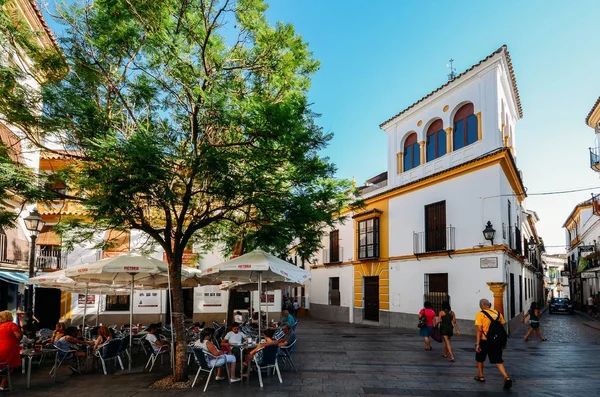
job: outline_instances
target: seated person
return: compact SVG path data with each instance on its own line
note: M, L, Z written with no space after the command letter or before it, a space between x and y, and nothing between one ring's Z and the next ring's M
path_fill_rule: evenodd
M59 339L55 342L55 346L63 351L76 350L76 352L73 352L74 356L78 359L81 357L87 357L87 349L81 350L82 347L86 347L93 344L95 342L86 341L76 337L77 331L77 327L70 326L65 329L65 334ZM75 373L79 373L78 369L72 366L68 367Z
M232 325L231 331L229 331L221 342L221 347L229 349L231 345L242 345L245 337L246 337L244 333L240 332L240 324L235 321Z
M55 329L52 334L52 336L49 343L53 344L64 336L66 327L64 323L60 322L58 324L57 322Z
M241 324L245 321L244 320L242 313L239 311L237 311L234 316L234 322Z
M168 350L169 346L168 344L159 338L157 332L157 328L155 324L151 324L147 330L148 334L145 337L150 343L155 353L161 351Z
M113 338L113 337L111 333L107 327L103 326L98 329L97 334L98 332L98 337L95 342L94 345L94 350L97 350L99 346L103 345L104 344Z
M247 367L247 371L241 376L245 378L249 376L250 367L249 363L255 356L259 362L261 361L262 349L266 346L274 344L278 344L278 341L273 338L275 331L272 327L264 331L264 338L265 342L262 342L249 352L245 359L244 365Z
M290 345L296 340L296 336L289 323L283 323L281 327L283 332L284 332L284 336L278 341L279 346L288 346Z
M216 380L222 380L226 378L223 375L223 366L229 364L230 366L230 374L235 374L236 360L236 356L227 354L217 348L212 341L215 332L214 328L203 328L199 339L194 344L196 348L201 348L204 353L208 353L212 356L207 356L207 363L210 368L217 367ZM240 378L232 378L230 382L237 382L241 380Z
M283 310L282 313L282 317L279 322L279 325L283 325L285 323L291 325L295 323L295 320L288 310Z

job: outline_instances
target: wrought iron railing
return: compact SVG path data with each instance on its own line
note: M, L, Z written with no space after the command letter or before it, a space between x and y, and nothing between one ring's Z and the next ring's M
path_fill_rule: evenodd
M57 251L48 252L40 251L36 256L36 267L39 269L53 269L57 270L66 268L66 262L61 252L57 250Z
M421 232L413 232L413 251L415 255L438 252L449 252L455 250L455 228L451 226L447 227L434 229Z
M590 168L596 171L600 171L600 148L596 147L597 148L591 148L589 149L590 155Z

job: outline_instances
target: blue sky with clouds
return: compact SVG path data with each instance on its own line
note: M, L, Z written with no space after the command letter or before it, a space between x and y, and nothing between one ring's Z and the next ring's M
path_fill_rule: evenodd
M386 137L379 124L447 81L447 61L453 57L458 74L489 54L506 43L511 54L525 117L517 123L516 136L517 161L524 174L525 185L531 193L591 187L600 187L600 179L589 167L588 149L594 142L594 131L585 125L584 119L600 94L600 54L597 43L600 2L591 0L571 2L545 0L488 2L455 0L439 1L272 0L268 14L271 21L291 22L310 45L315 57L321 61L321 68L314 78L310 96L315 111L322 115L319 122L326 130L336 134L325 152L338 167L338 177L354 178L360 183L386 169ZM563 252L564 238L562 224L575 204L590 197L590 192L551 196L532 196L526 200L528 207L537 211L541 219L538 228L551 252Z

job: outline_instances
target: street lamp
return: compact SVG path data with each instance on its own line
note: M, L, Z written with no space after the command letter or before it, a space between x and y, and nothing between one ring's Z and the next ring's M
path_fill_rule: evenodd
M529 249L530 251L534 251L536 247L536 242L533 236L531 236L528 242Z
M490 221L488 221L484 230L483 229L483 234L485 239L491 242L491 245L493 245L493 242L496 230L492 227L492 225Z
M36 209L34 208L27 217L24 218L25 225L31 236L31 243L29 257L29 278L34 277L35 251L37 237L45 225L45 221L41 217ZM35 336L35 329L33 323L33 285L28 285L27 292L26 323L25 328L26 334L29 339L33 339Z

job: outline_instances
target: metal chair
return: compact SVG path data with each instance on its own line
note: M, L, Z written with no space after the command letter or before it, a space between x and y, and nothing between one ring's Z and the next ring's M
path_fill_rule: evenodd
M117 338L121 340L121 345L119 350L119 354L123 359L123 355L126 355L128 360L131 361L131 356L129 350L129 338L128 336L121 338Z
M43 328L39 330L40 337L42 341L46 340L51 339L53 332L51 329L45 328Z
M4 375L7 377L8 387L8 391L12 391L11 373L9 364L4 362L0 362L0 375Z
M229 370L225 356L219 356L217 357L207 352L204 352L201 348L197 348L193 349L194 357L199 368L192 384L192 388L194 387L197 381L198 377L201 372L208 372L207 379L203 392L206 391L212 375L215 369L221 366L224 366L227 374L228 380L230 377ZM211 360L215 360L212 367L208 364Z
M293 322L295 323L291 325L291 330L294 331L295 331L298 323L298 319L295 320L297 321Z
M62 349L55 345L57 351L55 357L55 362L52 368L49 373L51 377L55 380L56 374L58 370L65 360L75 359L77 366L77 371L81 371L79 359L77 358L75 354L79 350L72 349L66 350Z
M296 338L290 345L284 346L280 346L279 349L277 356L281 359L283 363L289 363L290 365L297 374L299 372L298 371L292 359L292 353L295 351L297 340Z
M262 354L259 360L258 354L255 354L254 358L252 362L256 366L259 379L260 387L263 388L262 371L265 370L268 372L269 369L273 368L276 373L277 371L278 378L280 383L283 383L277 360L277 355L279 347L278 345L269 345L261 348Z
M170 353L170 345L158 345L152 342L148 341L144 338L144 340L150 344L152 352L145 367L146 369L150 365L149 373L153 368L158 357L162 358L161 359L161 365L162 361L164 355Z
M106 361L112 360L116 360L120 363L121 370L125 370L120 355L122 343L121 339L111 339L100 347L94 354L99 358L102 364L104 374L107 375L106 365Z

